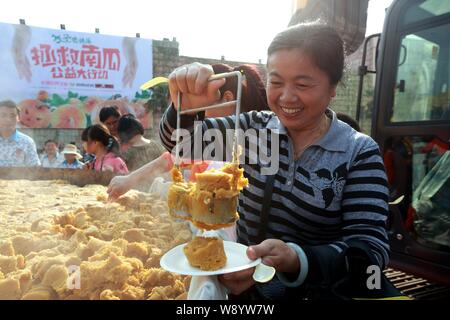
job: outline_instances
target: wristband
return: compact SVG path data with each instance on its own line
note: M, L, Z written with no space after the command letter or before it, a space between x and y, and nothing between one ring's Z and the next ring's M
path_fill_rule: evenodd
M282 273L277 272L277 275L279 279L283 284L284 285L288 287L298 287L303 284L306 279L308 272L308 260L305 253L304 252L302 248L297 245L293 243L285 243L296 252L299 260L300 266L300 271L298 277L294 282L290 282Z

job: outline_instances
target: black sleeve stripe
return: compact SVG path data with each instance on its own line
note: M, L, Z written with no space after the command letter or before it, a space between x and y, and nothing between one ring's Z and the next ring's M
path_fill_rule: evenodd
M204 119L204 123L203 121L206 130L211 129L215 129L216 127L214 125L213 121L212 121L208 119L206 119L205 121Z
M177 120L177 113L173 106L170 104L164 113L163 118L165 123L169 124L171 127L175 129L176 128Z
M264 120L258 112L254 111L252 111L251 114L252 121L257 124L264 124Z
M166 123L165 119L165 115L163 113L163 115L160 122L159 126L160 130L160 133L164 131L165 121Z
M170 151L174 148L175 144L175 142L170 140L169 142L166 137L164 136L166 135L160 135L160 137L161 141L167 150Z
M375 155L381 156L380 155L380 153L378 149L372 149L374 150L367 151L362 153L357 156L356 156L354 161L356 162L367 159Z
M171 139L173 130L169 129L166 123L162 124L163 128L162 133L168 141L172 141ZM174 141L173 143L175 143Z
M333 242L333 244L337 246L342 250L346 250L348 247L345 243L339 242Z
M228 116L224 118L227 123L229 127L229 128L234 129L235 125L235 124L232 117L230 116Z
M362 225L366 225L386 228L386 223L384 220L380 220L362 219L352 219L350 220L343 220L342 225L343 227L347 227L353 225L357 225L361 224Z
M258 153L259 148L259 144L258 137L256 136L250 135L252 136L247 135L246 137L245 135L246 144L248 145L245 147L249 149L249 153L251 151L254 153L256 150ZM255 143L256 141L256 145Z
M363 170L380 170L385 171L385 169L384 165L380 162L375 162L373 163L366 163L354 166L350 168L349 172Z
M355 204L351 205L343 205L341 208L342 212L372 212L387 216L388 212L385 208L374 205L368 204Z
M346 185L365 184L373 184L380 185L386 187L388 187L388 184L386 179L381 177L354 177L356 178L351 178L347 179L346 184Z
M226 133L226 128L223 122L227 121L223 118L217 118L214 120L216 120L218 128L222 134L223 139L221 142L221 146L223 149L224 150L223 155L223 161L226 161L226 151L227 151L224 146L227 146L226 142L227 138Z
M383 270L387 265L387 261L389 258L388 253L386 248L380 248L380 247L373 244L373 242L369 241L368 243L372 250L374 254L377 254L381 259L380 263L382 264L380 266Z
M167 136L172 133L167 131L161 130L160 133L160 139L163 144L168 151L170 151L174 148L175 144L175 141L173 141L169 138Z
M387 244L388 242L386 236L383 232L379 232L374 230L362 229L350 228L352 229L343 229L341 234L345 237L352 236L369 236L374 238L378 240L383 243Z
M250 126L250 116L248 112L247 112L240 114L240 127L244 129L245 128L249 128ZM244 122L245 120L245 124Z
M343 193L343 200L346 200L354 198L366 198L379 199L387 202L388 200L388 196L386 193L374 191L355 191L353 192L347 192Z
M223 136L224 137L226 137L226 127L224 123L226 120L223 118L215 118L215 120L217 124L217 129L219 129Z

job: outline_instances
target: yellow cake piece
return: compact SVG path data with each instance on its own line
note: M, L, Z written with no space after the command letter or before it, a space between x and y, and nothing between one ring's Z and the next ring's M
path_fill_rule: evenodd
M189 220L195 225L200 228L209 230L213 229L217 229L233 225L239 217L237 213L237 208L239 192L248 184L248 179L244 178L243 174L244 170L234 163L229 163L219 170L214 169L196 174L196 183L190 183L183 182L181 173L176 166L172 171L172 175L174 182L169 189L168 196L168 206L171 214L178 218Z
M201 269L205 271L212 271L220 269L226 265L227 260L222 239L214 237L196 237L188 243L183 249L186 256L190 265Z

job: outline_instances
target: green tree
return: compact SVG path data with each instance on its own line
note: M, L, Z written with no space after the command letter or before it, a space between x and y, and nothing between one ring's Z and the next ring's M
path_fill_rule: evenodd
M164 83L156 86L150 89L149 88L150 93L150 97L146 104L145 105L147 109L148 107L148 111L157 110L161 112L164 112L168 105L169 98L168 89L168 85Z

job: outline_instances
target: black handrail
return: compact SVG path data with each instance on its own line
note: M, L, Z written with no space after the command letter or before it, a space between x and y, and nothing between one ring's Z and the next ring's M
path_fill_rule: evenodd
M381 33L376 33L378 34L373 34L369 36L364 40L363 47L362 59L361 64L358 69L359 80L358 89L357 103L356 108L356 120L359 124L361 109L361 104L362 96L363 84L364 76L368 73L376 73L376 70L368 70L367 66L366 65L367 45L370 40L377 37L380 38ZM378 42L376 50L378 51ZM379 43L379 39L378 40Z

